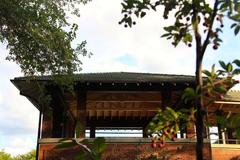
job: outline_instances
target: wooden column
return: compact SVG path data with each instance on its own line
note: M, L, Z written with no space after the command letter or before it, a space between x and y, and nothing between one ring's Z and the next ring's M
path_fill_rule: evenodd
M220 124L218 122L217 126L218 130L218 134L219 142L221 145L223 142L222 129L222 128Z
M90 129L90 138L95 138L96 134L95 136L95 132L96 128L93 126L91 126Z
M52 136L52 126L53 128L52 123L53 120L52 115L52 111L51 109L46 107L46 108L43 109L42 116L41 134L41 138L51 138Z
M52 132L52 138L62 138L63 136L63 128L64 124L63 117L63 108L62 110L61 106L57 105L55 105L53 109L53 121L52 125L53 123Z
M225 144L225 135L223 134L225 134L223 130L222 125L219 123L217 123L218 132L219 142L221 144ZM215 112L217 116L223 116L223 111L219 109L216 111Z
M233 140L235 139L233 135L233 129L229 128L227 128L227 134L226 132L227 136L227 142L230 144L232 144L237 143Z
M80 122L81 126L82 126L81 128L81 132L78 138L85 138L85 134L86 122L86 115L87 117L86 108L86 90L82 90L79 88L78 87L77 96L77 121Z
M65 138L73 138L74 136L74 121L71 117L67 116L69 117L65 117L67 118L65 122L65 128L64 126L65 130Z
M145 125L142 129L143 133L143 138L147 138L148 136L146 132L146 127Z

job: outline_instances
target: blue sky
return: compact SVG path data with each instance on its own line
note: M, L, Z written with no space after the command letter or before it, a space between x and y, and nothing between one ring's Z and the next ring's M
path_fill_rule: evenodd
M171 42L161 38L160 37L163 32L162 27L170 23L162 20L160 12L149 12L145 19L137 20L137 25L130 29L118 25L118 21L122 18L121 11L120 1L105 0L104 2L99 0L94 0L86 6L81 6L81 16L79 19L73 18L70 20L79 24L79 28L77 41L87 40L87 47L94 55L90 58L83 58L82 72L105 72L118 71L141 72L170 73L168 74L194 74L195 62L194 48L189 48L182 44L175 48L171 45ZM0 84L0 148L12 154L19 154L24 153L35 147L37 134L38 112L32 104L25 98L19 95L19 91L11 84L10 79L22 75L18 66L14 63L4 60L8 52L2 43L0 46L0 75L1 79ZM230 25L228 21L225 24L225 33L221 36L224 42L220 48L216 51L212 50L211 45L208 49L204 61L204 68L209 68L213 63L217 63L220 58L227 62L240 57L240 34L236 37L231 30L228 29Z

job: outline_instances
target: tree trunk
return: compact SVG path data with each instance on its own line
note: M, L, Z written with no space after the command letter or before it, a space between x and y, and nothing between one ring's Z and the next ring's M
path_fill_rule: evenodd
M202 62L204 54L209 43L209 40L214 20L217 14L218 6L218 0L215 0L213 12L211 16L212 16L208 33L205 40L203 44L202 44L201 40L201 36L199 31L198 12L195 6L198 2L195 0L193 0L193 19L195 20L196 24L197 25L193 25L195 38L196 42L196 64L195 81L196 87L199 87L199 91L198 93L200 96L195 99L195 106L197 111L195 117L196 115L196 123L195 121L196 129L196 134L197 138L196 149L197 160L203 160L204 155L203 154L203 149L204 145L203 140L203 132L204 126L203 119L206 114L205 109L203 103L202 88L203 84L202 75Z
M194 103L196 111L195 117L196 117L195 125L196 127L196 135L197 139L196 148L196 152L197 160L203 160L203 126L204 128L203 119L203 111L202 88L203 84L202 75L202 62L204 53L202 43L201 36L199 30L199 25L198 10L196 6L194 6L198 3L196 0L194 1L193 2L193 12L192 21L194 33L194 35L196 43L196 64L195 81L196 89L198 89L198 95L200 95L196 97Z
M195 83L196 81L196 87L199 87L199 92L198 92L200 96L195 99L195 106L197 111L196 114L196 133L197 141L196 146L196 150L197 160L203 160L203 130L204 126L203 121L203 109L202 111L203 106L203 102L201 94L202 94L202 89L201 91L202 83L202 60L199 55L197 55L196 76Z

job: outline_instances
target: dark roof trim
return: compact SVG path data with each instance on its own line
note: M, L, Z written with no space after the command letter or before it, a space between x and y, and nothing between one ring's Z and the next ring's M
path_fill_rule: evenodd
M118 83L149 83L170 82L194 82L195 77L190 75L182 75L166 74L146 73L125 72L107 72L105 73L88 73L74 74L73 77L74 81L80 82L85 83L83 82L87 82L91 83L94 82L113 83L111 82ZM34 80L41 81L52 81L54 78L54 76L38 76L36 77L18 77L13 79L12 81Z

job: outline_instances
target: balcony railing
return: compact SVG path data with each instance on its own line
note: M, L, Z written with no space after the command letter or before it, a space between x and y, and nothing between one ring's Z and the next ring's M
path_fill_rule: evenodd
M240 146L240 140L238 139L211 139L211 143L214 144L239 144Z

